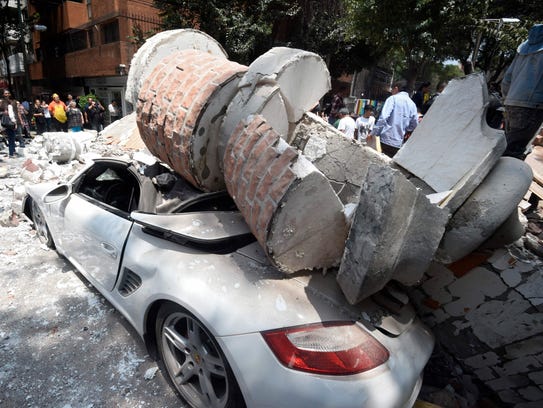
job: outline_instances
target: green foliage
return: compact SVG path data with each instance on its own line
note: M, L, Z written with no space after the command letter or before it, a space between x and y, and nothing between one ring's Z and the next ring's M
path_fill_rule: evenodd
M299 9L297 5L292 5L289 0L232 1L226 0L155 0L154 4L159 9L164 29L185 28L196 28L208 34L217 40L225 49L232 60L245 64L249 63L272 46L277 25L282 19L296 14Z
M400 62L404 76L413 83L424 72L427 65L451 58L466 63L470 58L480 33L482 39L477 60L474 65L485 71L491 77L498 78L501 72L511 60L519 43L525 38L527 31L535 22L543 20L543 8L538 0L407 0L400 3L393 0L346 0L348 28L348 33L360 41L364 41L375 46L374 57L384 66ZM520 18L521 24L501 24L498 30L498 23L485 20L504 18Z
M147 39L156 34L156 31L154 30L143 31L143 30L139 24L134 24L132 28L132 35L127 37L136 47L137 48L141 47Z
M83 112L88 102L88 98L92 98L92 99L97 101L101 103L100 98L95 95L95 94L90 93L86 95L84 95L79 97L79 107Z
M154 0L160 11L164 29L195 28L210 34L225 48L232 60L248 64L273 46L283 45L303 49L317 53L326 61L333 77L363 68L379 65L408 79L411 85L440 69L442 61L453 59L466 63L470 58L480 33L481 39L478 56L475 66L489 74L489 78L499 78L501 72L510 62L518 45L525 39L528 30L536 21L543 22L543 8L538 0L403 0L300 0L296 1L278 0ZM501 24L499 31L496 24L484 20L514 17L523 21L519 24Z

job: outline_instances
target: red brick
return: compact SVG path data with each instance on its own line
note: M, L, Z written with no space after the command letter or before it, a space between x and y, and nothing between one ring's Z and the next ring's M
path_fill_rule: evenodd
M268 191L268 195L274 202L278 203L281 201L288 189L297 178L293 171L291 169L287 168L278 180L271 187Z
M452 271L454 275L458 278L463 276L476 267L487 261L488 258L492 255L492 251L476 251L457 261L448 265L447 264L447 268Z
M423 300L423 304L432 309L436 310L440 308L441 306L441 304L437 301L431 298L426 298Z
M268 233L269 225L276 211L277 207L272 201L266 200L261 206L261 208L257 223L255 228L260 238L259 242L263 245L263 248L267 248L267 237Z

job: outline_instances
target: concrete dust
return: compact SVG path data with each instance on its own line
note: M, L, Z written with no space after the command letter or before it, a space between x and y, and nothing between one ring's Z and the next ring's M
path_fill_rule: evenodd
M40 243L29 222L12 214L13 189L24 184L20 174L25 157L11 159L1 156L0 168L5 177L0 178L0 213L4 221L0 229L0 407L86 407L178 407L183 406L147 353L142 341L125 319L82 277L68 261ZM30 157L40 149L34 142L27 146L25 154Z

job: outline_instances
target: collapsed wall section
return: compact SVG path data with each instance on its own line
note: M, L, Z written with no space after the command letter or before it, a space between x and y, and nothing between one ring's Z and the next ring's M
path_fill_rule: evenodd
M401 172L390 167L375 163L370 165L361 189L360 198L346 244L337 279L348 301L354 304L382 289L389 280L393 279L406 284L415 284L420 279L432 260L448 221L448 212L430 203L426 196L411 183Z
M306 269L326 268L338 265L342 254L347 233L347 225L343 211L343 207L324 175L281 139L280 135L268 125L261 115L250 116L239 124L230 138L226 147L224 163L226 186L257 239L275 265L286 274Z
M228 104L236 91L236 84L247 68L239 64L196 50L185 50L176 52L160 61L144 83L140 91L136 111L139 131L143 140L150 152L168 164L180 175L196 187L206 191L215 191L224 188L224 181L215 152L218 139L219 124Z

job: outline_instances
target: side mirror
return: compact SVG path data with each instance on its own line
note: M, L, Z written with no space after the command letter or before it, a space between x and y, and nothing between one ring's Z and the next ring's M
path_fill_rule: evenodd
M71 194L71 190L70 186L66 184L62 184L62 185L56 187L45 195L43 198L44 203L52 203L65 198L69 195Z

